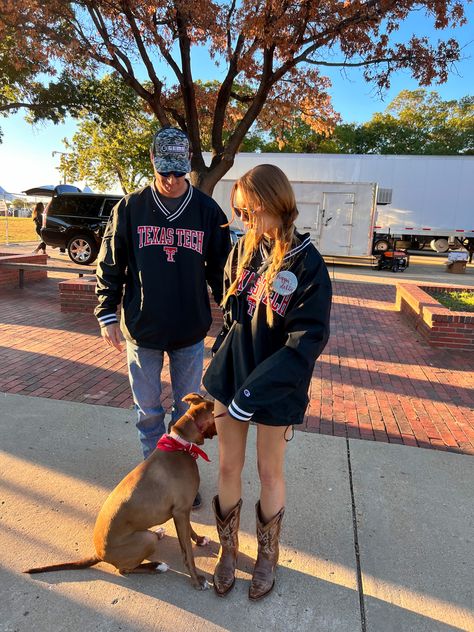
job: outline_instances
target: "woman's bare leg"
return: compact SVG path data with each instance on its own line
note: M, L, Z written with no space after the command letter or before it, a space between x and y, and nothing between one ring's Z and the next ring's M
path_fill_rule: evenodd
M249 423L241 422L234 419L228 414L215 420L219 444L219 477L218 490L220 510L223 518L238 503L241 497L241 475L245 460L245 452ZM214 412L217 417L228 409L222 404L216 400Z

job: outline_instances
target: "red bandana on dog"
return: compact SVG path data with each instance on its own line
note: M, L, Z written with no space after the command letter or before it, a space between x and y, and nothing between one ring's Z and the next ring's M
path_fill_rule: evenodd
M205 452L196 445L192 443L187 442L176 435L165 434L160 439L157 444L156 448L166 452L179 451L183 451L189 453L195 460L200 456L209 463L210 460Z

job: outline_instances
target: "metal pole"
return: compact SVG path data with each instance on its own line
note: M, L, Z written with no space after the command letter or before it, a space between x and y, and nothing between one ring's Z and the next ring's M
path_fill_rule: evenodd
M8 220L8 209L6 205L5 196L5 194L3 194L4 208L6 209L4 210L5 216L5 234L6 244L8 247L9 243L9 239Z

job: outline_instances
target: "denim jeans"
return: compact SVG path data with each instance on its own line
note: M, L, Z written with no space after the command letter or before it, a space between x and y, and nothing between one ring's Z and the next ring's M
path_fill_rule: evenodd
M136 424L143 452L145 459L154 451L157 442L166 431L164 422L165 412L161 402L162 389L161 380L161 373L163 365L164 351L139 347L127 341L127 356L130 384L138 419ZM188 409L188 404L182 402L182 398L190 392L200 392L203 368L204 340L194 345L168 352L173 399L172 422L177 421Z

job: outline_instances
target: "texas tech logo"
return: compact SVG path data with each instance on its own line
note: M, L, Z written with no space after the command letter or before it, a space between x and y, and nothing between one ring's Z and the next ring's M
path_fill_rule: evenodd
M180 248L184 248L192 250L202 255L203 246L204 231L199 231L187 229L151 226L137 226L137 231L139 238L139 248L154 246L161 246L167 257L168 262L174 263L176 254Z
M268 302L266 291L266 287L267 283L266 278L248 270L244 269L239 280L237 290L237 294L241 293L247 288L249 288L246 298L248 307L247 311L250 316L253 316L257 305L260 301L265 306ZM274 289L270 294L269 298L271 307L274 312L283 317L285 316L290 300L297 286L297 279L295 275L288 271L284 271L278 274L273 284Z

